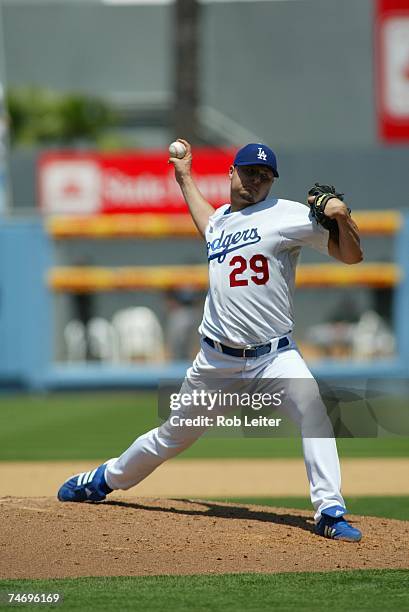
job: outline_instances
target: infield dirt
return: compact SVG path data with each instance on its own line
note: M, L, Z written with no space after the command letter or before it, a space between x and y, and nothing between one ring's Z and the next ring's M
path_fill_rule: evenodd
M347 569L376 569L409 568L409 522L370 517L350 516L350 521L364 532L364 538L360 544L325 540L313 533L313 521L310 512L277 508L195 500L138 498L128 499L113 498L98 504L61 503L51 498L42 497L32 498L2 497L0 501L0 578L55 578L84 576L213 574L217 573L319 571Z

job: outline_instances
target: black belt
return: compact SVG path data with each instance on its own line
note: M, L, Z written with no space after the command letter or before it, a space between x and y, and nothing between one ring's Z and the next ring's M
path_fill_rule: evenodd
M203 339L208 345L217 350L222 349L218 351L235 357L248 358L255 358L271 352L271 346L272 346L270 342L266 344L258 346L254 348L235 348L224 345L218 342L217 343L208 337L204 337ZM291 343L287 337L281 337L277 345L277 350L286 347Z

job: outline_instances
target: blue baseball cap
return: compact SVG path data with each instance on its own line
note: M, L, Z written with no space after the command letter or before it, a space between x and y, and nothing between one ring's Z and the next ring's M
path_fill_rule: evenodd
M264 165L271 168L275 177L279 177L277 169L277 161L275 153L266 145L259 143L250 143L240 149L236 155L233 164L234 166L255 165Z

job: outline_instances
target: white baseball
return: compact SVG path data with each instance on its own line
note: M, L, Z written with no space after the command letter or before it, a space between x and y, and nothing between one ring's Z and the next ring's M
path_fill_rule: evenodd
M187 150L184 144L178 141L174 141L176 142L172 142L169 146L169 152L172 158L173 157L180 158L180 159L184 157L187 151Z

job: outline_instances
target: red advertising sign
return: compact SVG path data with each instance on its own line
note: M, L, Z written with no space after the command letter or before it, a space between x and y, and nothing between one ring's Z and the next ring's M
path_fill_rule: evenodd
M380 138L387 142L409 142L409 0L377 0L376 27L376 38L375 42L377 79L378 122Z
M160 152L128 152L109 155L92 153L60 152L46 153L40 156L38 170L38 191L41 210L46 214L68 214L83 215L126 213L187 213L188 209L184 201L179 187L175 180L173 167L167 163L168 153ZM229 186L228 171L234 155L234 151L206 148L199 148L194 150L193 173L196 183L204 197L214 206L218 206L229 201Z

